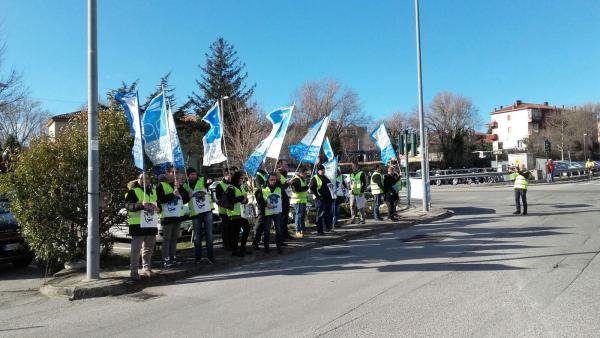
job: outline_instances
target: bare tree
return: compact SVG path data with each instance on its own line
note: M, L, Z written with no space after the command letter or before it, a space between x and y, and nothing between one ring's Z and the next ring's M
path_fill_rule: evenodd
M48 114L44 111L40 109L40 103L29 98L28 90L23 84L21 75L13 69L9 70L5 70L3 63L3 54L5 49L4 45L0 43L0 142L3 143L10 137L15 138L21 145L26 144L30 141L32 137L41 133L45 124Z
M426 123L438 141L442 152L442 158L445 166L458 167L468 164L470 153L468 148L470 140L469 138L474 128L478 121L477 115L477 109L469 98L448 92L441 92L436 95L429 106L429 111L426 117Z
M225 136L225 141L227 145L227 154L231 165L241 167L255 149L259 142L269 134L271 128L266 128L265 120L260 115L257 106L249 107L242 105L236 108L234 104L234 111L230 114L231 122L231 126L235 126L235 128L225 128L224 132Z
M581 106L569 108L557 109L550 114L545 121L546 125L544 137L552 141L553 147L560 152L560 157L563 161L567 153L574 152L578 153L576 156L583 159L584 155L593 156L598 147L598 118L600 111L600 103L588 103Z
M395 112L390 116L384 120L387 129L392 139L396 139L399 134L406 130L410 132L415 132L419 130L419 119L417 110L410 113Z

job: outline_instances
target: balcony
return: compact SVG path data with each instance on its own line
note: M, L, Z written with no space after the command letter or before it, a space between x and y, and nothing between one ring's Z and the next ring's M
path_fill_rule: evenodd
M496 121L491 121L491 122L486 124L486 127L489 128L494 129L498 127L498 125Z

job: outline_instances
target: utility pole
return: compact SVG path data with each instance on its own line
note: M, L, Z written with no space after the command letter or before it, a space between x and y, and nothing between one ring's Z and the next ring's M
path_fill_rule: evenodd
M99 167L99 145L98 116L97 107L98 103L97 68L97 0L88 0L88 198L87 202L88 210L88 223L86 271L86 275L87 279L99 279Z
M429 180L428 163L425 135L423 100L422 85L421 52L420 43L420 28L419 5L419 0L415 0L416 39L417 58L418 92L419 116L420 137L421 157L421 173L423 197L422 202L422 207L425 212L429 211Z

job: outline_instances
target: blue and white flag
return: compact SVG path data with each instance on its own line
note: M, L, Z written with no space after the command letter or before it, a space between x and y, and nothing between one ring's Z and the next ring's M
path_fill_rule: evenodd
M172 163L176 168L184 168L183 158L172 114L167 110L163 92L151 100L143 116L143 135L145 143L144 147L146 154L155 166L167 163Z
M328 161L332 161L335 157L329 140L327 136L323 144L323 151L326 156Z
M176 126L170 104L169 103L167 110L168 126L170 131L171 143L173 155L173 165L178 169L185 169L185 165L184 158L177 131Z
M325 175L332 183L336 183L336 179L337 173L338 161L335 157L324 163L323 164L323 165L325 169Z
M205 115L202 120L208 123L211 127L203 138L204 153L203 158L203 166L209 166L213 164L220 163L227 160L227 158L222 151L222 140L223 132L220 114L220 111L218 103L215 104Z
M139 103L138 92L132 92L124 93L120 92L115 95L115 99L120 103L124 110L129 124L130 130L134 140L132 151L135 166L144 171L143 149L142 140L142 129L139 111Z
M294 106L289 106L275 110L267 114L267 118L272 124L272 129L269 135L261 141L255 150L244 164L244 169L250 176L254 176L260 166L260 163L264 161L265 157L278 158L285 134L287 130Z
M375 143L380 150L381 154L381 158L385 166L388 164L389 160L396 159L396 154L394 150L390 140L384 123L382 123L369 135L375 142Z
M329 123L330 117L328 116L313 124L309 129L305 137L301 140L299 144L289 146L290 155L294 157L298 161L308 163L315 164L318 158L322 143Z

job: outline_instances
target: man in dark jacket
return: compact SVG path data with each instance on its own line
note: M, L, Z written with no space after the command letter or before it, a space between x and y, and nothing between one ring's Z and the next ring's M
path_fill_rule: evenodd
M325 169L323 165L318 165L317 170L317 174L311 180L309 185L310 191L315 195L315 204L317 211L316 224L318 235L324 235L324 230L328 232L332 230L331 204L333 200L332 195L332 190L333 186L329 179L325 175Z
M269 253L270 235L271 224L275 224L276 238L276 244L278 253L282 253L281 243L282 243L281 225L282 195L285 194L278 183L278 176L276 173L272 173L268 176L267 185L260 189L256 189L255 196L258 206L264 211L263 224L261 228L262 233L255 233L255 242L258 243L257 238L263 237L265 252Z
M399 191L401 187L400 176L398 175L394 166L390 165L387 173L384 177L384 190L385 200L388 210L388 220L392 221L396 221L395 215L396 209L396 203L399 199Z
M282 223L281 221L283 241L284 240L282 245L286 246L285 239L294 239L288 232L288 220L290 205L290 198L289 194L291 194L289 183L287 180L288 166L288 161L285 159L280 159L278 162L277 171L279 175L279 180L281 187L284 192L282 202Z
M241 212L242 204L247 204L248 202L245 190L242 185L242 172L237 171L232 176L231 183L226 191L227 199L233 203L233 209L228 209L227 212L229 220L229 224L232 237L232 255L235 256L242 257L246 254L251 254L251 252L246 249L246 245L249 234L249 225L247 220L241 217ZM240 231L242 231L242 236L240 240Z
M134 280L139 280L138 267L139 267L140 249L141 251L143 272L146 276L150 277L153 273L151 269L151 259L154 249L156 240L159 209L157 205L157 198L155 189L152 187L150 178L145 173L141 173L136 181L132 181L128 185L129 190L126 195L125 200L125 207L127 211L129 231L131 237L130 264L130 278Z
M198 173L194 168L190 167L186 169L187 179L183 186L188 196L189 214L192 221L194 232L194 240L195 262L198 263L202 260L202 236L204 235L206 243L207 255L208 261L212 264L214 263L213 244L213 228L212 199L209 192L209 187L212 182L211 178L206 178Z
M218 183L215 189L216 204L218 205L218 213L221 220L221 234L223 249L228 251L232 250L233 245L229 222L229 218L225 206L221 203L226 200L226 192L230 184L231 173L228 169L223 172L223 177Z
M164 262L163 266L167 269L178 263L175 259L176 253L176 247L180 229L180 225L183 215L183 204L187 202L187 193L176 178L175 167L169 167L165 170L165 174L159 177L159 183L156 190L158 203L161 210L161 223L163 232L162 253Z

